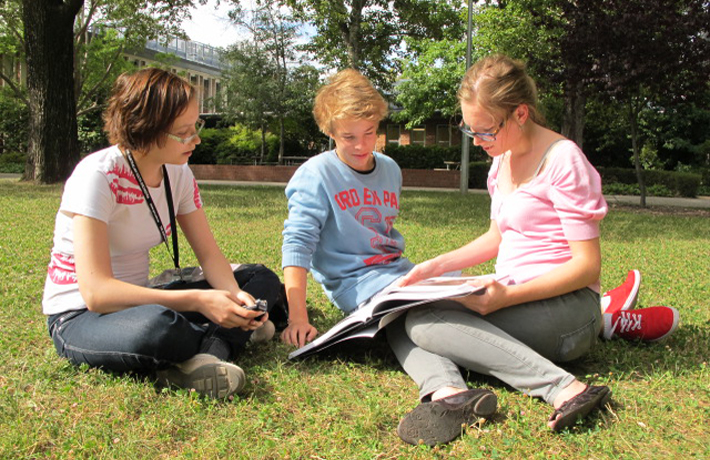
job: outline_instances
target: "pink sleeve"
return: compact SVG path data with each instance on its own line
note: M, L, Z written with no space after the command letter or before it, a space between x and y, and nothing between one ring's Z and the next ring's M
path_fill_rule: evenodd
M499 198L496 193L497 189L497 177L500 164L501 155L493 159L491 166L488 173L487 180L487 188L491 199L490 216L491 221L497 219L494 211L498 209L497 201Z
M599 174L589 162L583 152L573 142L564 142L553 151L546 172L550 178L550 189L549 196L560 219L565 237L571 241L581 241L595 238L599 236L599 223L607 213L607 204L602 194L601 187L601 180Z

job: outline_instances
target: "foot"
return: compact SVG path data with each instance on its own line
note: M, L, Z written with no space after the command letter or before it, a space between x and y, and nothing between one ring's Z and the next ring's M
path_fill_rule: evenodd
M553 408L558 409L565 403L569 400L577 396L583 392L588 388L588 385L579 381L580 380L576 380L559 392L553 403Z
M253 331L253 332L249 338L249 341L253 343L259 343L266 342L272 339L275 333L275 326L273 322L267 319L261 327Z
M400 422L397 429L397 433L402 440L413 445L421 443L431 446L452 441L461 435L464 427L473 423L481 417L488 418L497 410L497 397L491 391L483 389L472 389L426 403L422 403L407 414Z
M675 308L663 306L655 306L637 310L629 311L621 311L613 315L604 315L604 329L606 338L608 330L608 338L617 337L629 340L634 340L638 339L650 342L658 341L668 337L675 331L679 323L679 312Z
M611 397L611 390L605 386L587 386L585 390L563 403L553 413L548 420L548 425L553 431L558 432L575 424L577 420L583 418L593 410L602 407L607 404Z
M464 392L469 390L466 388L462 388L450 386L446 386L448 387L443 387L430 394L430 400L433 401L445 398L460 393Z
M606 316L610 316L622 311L630 310L634 308L637 302L639 289L641 280L641 273L637 270L630 270L624 283L613 289L604 293L601 298L601 303L602 313ZM607 335L607 331L604 329L604 337L608 339Z
M168 386L172 385L182 388L193 389L198 393L212 398L221 399L227 398L243 388L246 380L244 371L238 366L221 360L210 354L200 353L185 361L166 369L157 371L158 383Z

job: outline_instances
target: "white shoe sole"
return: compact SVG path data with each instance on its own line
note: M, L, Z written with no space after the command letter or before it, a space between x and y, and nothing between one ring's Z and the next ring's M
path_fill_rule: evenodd
M207 363L189 372L185 373L176 367L164 370L158 372L158 378L161 383L174 385L181 388L192 389L198 393L213 398L220 399L224 399L238 392L244 387L246 380L245 373L240 367L230 363L219 361L220 362Z

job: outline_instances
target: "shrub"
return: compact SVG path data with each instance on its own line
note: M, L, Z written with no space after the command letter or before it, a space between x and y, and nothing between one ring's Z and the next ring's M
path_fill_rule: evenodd
M446 147L434 146L412 145L403 145L389 144L383 149L386 154L395 160L402 169L432 169L443 168L445 165L444 161L460 161L461 155L461 151L460 147Z
M698 190L700 186L701 178L701 174L669 171L661 171L654 170L650 171L644 171L645 182L647 187L647 193L651 196L651 189L660 194L655 196L671 196L694 197L698 195ZM602 184L608 186L612 184L617 184L636 185L635 193L625 193L639 195L636 173L634 169L620 168L609 168L599 167L597 168L602 178ZM614 194L621 194L623 193L608 192Z
M190 159L190 163L197 164L216 164L216 158L215 153L217 150L219 145L229 140L229 133L228 129L220 129L206 128L201 131L200 136L201 143L195 147L193 154Z
M103 123L101 111L96 110L82 115L77 118L77 133L79 144L80 153L82 157L106 147L109 145L107 137L103 130Z
M640 193L638 184L627 184L619 182L614 182L610 183L602 183L602 190L603 194L608 195L639 195Z
M26 105L15 97L7 86L0 88L0 133L1 141L0 156L5 156L6 154L18 152L27 152L27 147L29 116L29 111ZM22 163L24 166L24 159Z
M26 160L26 155L23 153L15 152L3 153L5 154L0 155L0 173L23 173L24 171Z
M471 162L469 165L469 181L468 179L469 188L478 189L487 189L487 182L488 172L490 168L491 164L490 162L481 161L479 162Z
M261 147L262 141L260 132L251 130L241 125L236 125L226 128L204 129L200 135L201 143L196 147L190 162L194 164L253 164L254 159L261 156ZM267 133L266 142L265 160L275 159L278 154L279 138L275 134Z

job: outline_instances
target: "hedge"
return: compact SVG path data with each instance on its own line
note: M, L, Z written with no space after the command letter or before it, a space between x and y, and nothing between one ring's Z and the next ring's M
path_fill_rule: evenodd
M25 168L26 159L26 155L22 153L12 152L0 154L0 173L23 173Z
M710 184L710 169L706 168L697 173L651 170L643 171L648 195L657 196L669 196L696 197L702 185L704 191ZM444 168L444 161L460 161L461 155L460 146L450 147L411 145L404 146L392 144L385 147L384 153L393 158L404 169L431 169ZM598 167L605 193L616 194L640 194L635 169L606 167ZM490 161L477 161L473 158L469 165L469 187L476 189L485 189Z
M443 168L445 165L444 161L460 161L461 157L461 147L448 147L413 145L404 145L389 144L383 149L384 153L393 158L402 169L432 169Z
M671 196L692 197L696 197L701 184L701 174L669 171L645 170L643 172L645 179L645 183L649 191L655 189L660 190L662 186L669 191ZM634 169L599 167L597 169L601 176L603 184L612 184L617 183L631 185L638 185L636 173Z

